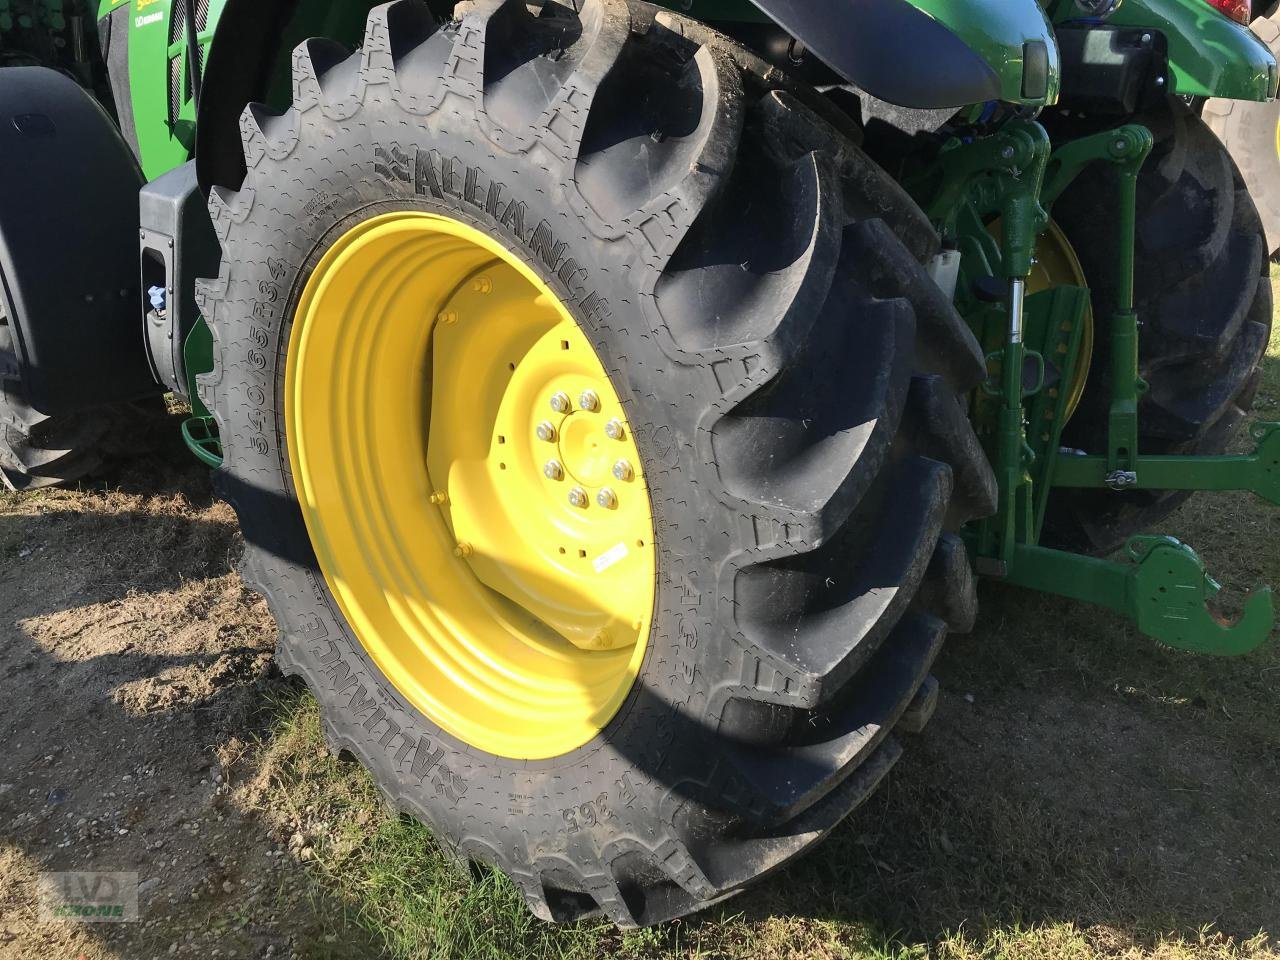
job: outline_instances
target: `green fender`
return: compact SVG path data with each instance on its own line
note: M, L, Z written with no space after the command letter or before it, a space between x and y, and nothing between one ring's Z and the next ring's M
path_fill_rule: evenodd
M1167 37L1170 66L1169 87L1177 95L1263 101L1277 96L1277 67L1267 47L1246 27L1223 15L1205 0L1122 0L1119 9L1105 22L1119 26L1153 29ZM1053 25L1088 20L1074 0L891 0L908 4L941 24L981 57L999 78L1000 99L1037 105L1053 101L1058 88L1056 55L1048 98L1023 97L1024 44L1048 36L1052 50L1051 32L1041 8L1048 9ZM659 0L661 4L704 19L747 20L760 19L749 3L769 11L828 61L838 59L839 52L823 48L830 30L848 19L865 28L889 0L709 0ZM804 27L787 23L788 7L795 11L809 10Z
M821 0L752 0L753 4L815 52L827 64L870 94L901 106L926 108L961 107L977 102L999 100L1036 107L1056 103L1060 85L1059 57L1053 30L1038 0ZM663 5L686 11L692 16L710 19L712 13L726 14L723 0L695 0L691 3L664 0Z
M241 163L237 121L245 104L258 99L279 107L287 106L290 90L289 55L296 44L313 35L357 45L368 10L380 0L212 0L197 5L197 41L202 52L204 88L198 117L186 61L188 52L184 6L174 0L98 0L98 20L127 12L128 44L127 70L139 156L148 181L154 179L191 160L200 128L202 174L213 159L222 159L231 170L215 182L239 182L235 170ZM217 158L205 158L205 153L218 153ZM201 177L203 187L214 182Z
M754 0L757 7L770 12L838 69L850 45L832 42L846 29L866 31L891 8L904 8L950 34L973 54L989 78L983 97L1039 107L1056 102L1060 81L1057 47L1051 26L1081 19L1075 0L993 0L777 0ZM1216 11L1206 0L1125 0L1107 22L1128 27L1148 27L1168 38L1171 92L1181 95L1264 101L1276 96L1277 64L1265 45L1246 28ZM189 160L194 146L197 120L184 64L186 45L182 24L172 20L180 8L171 0L99 0L99 19L126 4L129 8L129 74L140 153L145 174L152 179ZM283 55L304 35L348 37L351 27L376 0L308 0L300 5L283 37L273 37L264 54L270 61L288 62ZM246 35L261 29L281 0L210 0L197 37L207 56L227 6L245 13L214 47L244 45ZM906 77L918 89L948 90L948 78L932 62L911 63L908 56L875 67L874 79L898 90ZM706 20L761 19L750 0L664 0L664 4ZM231 50L212 66L214 91L230 88L238 105L221 112L236 116L246 100L267 97L267 89L241 90L230 78L253 71L257 64L240 62ZM220 133L233 122L214 123ZM864 84L873 94L878 83ZM203 108L200 127L206 127Z
M1059 63L1052 29L1040 4L1035 0L912 0L914 5L947 27L988 63L1000 79L1001 101L1041 106L1056 102L1060 86ZM1030 96L1025 51L1039 43L1045 44L1049 55L1047 83L1044 95Z
M1125 0L1106 23L1127 27L1148 27L1167 37L1170 67L1169 82L1171 92L1185 96L1264 101L1274 98L1277 92L1277 64L1267 46L1247 27L1228 18L1204 0ZM1051 11L1055 24L1082 19L1075 0L1052 0Z

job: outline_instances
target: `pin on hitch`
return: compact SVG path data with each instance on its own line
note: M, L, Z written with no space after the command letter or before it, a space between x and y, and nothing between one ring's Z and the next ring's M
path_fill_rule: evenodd
M1125 489L1220 491L1248 491L1273 504L1280 505L1280 422L1259 422L1252 425L1250 434L1256 446L1251 454L1223 456L1136 456ZM1053 469L1052 485L1056 487L1089 488L1115 487L1105 458L1100 456L1059 455Z

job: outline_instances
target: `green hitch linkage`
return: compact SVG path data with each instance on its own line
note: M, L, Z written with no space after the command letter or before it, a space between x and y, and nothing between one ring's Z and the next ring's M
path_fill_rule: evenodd
M991 191L992 203L1001 220L1001 277L1007 285L1007 322L1003 347L986 357L990 366L999 365L999 377L983 384L983 391L1001 401L990 452L998 479L999 500L996 516L980 525L976 552L985 568L1004 569L1011 560L1020 533L1028 526L1029 490L1029 459L1023 402L1028 393L1023 370L1029 358L1043 371L1043 358L1029 353L1024 342L1025 296L1026 282L1033 269L1036 241L1048 218L1039 200L1052 148L1044 127L1033 121L1013 120L992 136L970 142L952 141L944 149L935 168L935 182L921 181L920 188L930 194L924 209L945 237L956 238L958 231L957 220L976 184Z
M1048 210L1086 165L1096 161L1110 162L1114 167L1118 178L1117 303L1110 323L1112 396L1108 424L1107 459L1109 486L1117 490L1130 488L1134 481L1134 461L1138 454L1138 402L1148 386L1139 376L1139 319L1135 309L1134 278L1136 231L1137 182L1142 167L1154 147L1154 137L1145 126L1132 124L1070 142L1056 152L1051 161L1043 198Z
M1054 154L1043 197L1048 208L1086 165L1099 159L1116 164L1120 191L1118 260L1120 283L1112 326L1112 395L1106 456L1069 456L1052 450L1040 481L1059 487L1182 490L1249 490L1274 503L1280 503L1280 424L1256 424L1252 432L1258 447L1252 455L1231 457L1141 456L1138 449L1137 403L1147 387L1138 374L1139 319L1134 308L1134 265L1137 176L1154 143L1146 127L1131 125L1069 143ZM1174 648L1229 657L1250 652L1262 644L1274 629L1275 614L1269 586L1250 593L1239 621L1232 624L1215 614L1207 605L1220 589L1192 548L1170 537L1138 536L1128 541L1122 563L1019 543L1005 579L1010 583L1093 603L1129 616L1143 634Z
M1188 546L1171 537L1139 536L1127 542L1123 563L1029 545L1018 545L1006 581L1015 585L1092 603L1128 616L1141 633L1171 647L1201 654L1236 657L1253 651L1267 639L1276 624L1270 586L1258 589L1247 597L1242 617L1232 625L1212 612L1207 605L1220 588L1205 572L1201 558Z
M1035 522L1029 517L1033 483L1108 487L1117 490L1149 485L1168 489L1205 488L1247 488L1273 499L1280 491L1280 432L1255 433L1260 447L1250 458L1208 458L1181 482L1177 479L1189 458L1140 457L1138 447L1137 404L1146 387L1138 372L1139 319L1135 311L1133 282L1137 176L1154 143L1146 127L1131 125L1069 143L1050 155L1047 136L1038 124L1014 121L993 137L943 151L941 180L927 209L934 221L954 233L957 213L968 192L984 173L995 186L1003 227L1001 272L1010 289L1008 330L1004 347L987 359L1001 363L1000 381L983 387L1002 400L992 449L1000 491L998 514L969 533L978 571L1016 585L1100 605L1129 617L1143 634L1175 648L1207 654L1240 655L1257 648L1273 630L1275 618L1269 587L1250 594L1240 621L1232 625L1213 613L1207 605L1219 590L1193 549L1171 538L1143 536L1130 539L1122 563L1035 546ZM1022 297L1036 238L1048 222L1046 210L1087 165L1105 161L1116 166L1120 189L1118 263L1121 282L1111 326L1113 392L1105 457L1065 457L1050 449L1042 463L1034 463L1027 440L1023 401L1043 386L1026 387L1024 365L1029 356L1021 337Z
M1133 459L1134 475L1127 489L1207 491L1248 491L1275 505L1280 505L1280 422L1256 422L1249 430L1256 447L1251 454L1210 456L1181 455L1169 456L1138 456ZM1109 464L1103 456L1059 455L1052 478L1052 486L1066 488L1107 488L1113 485Z
M1130 540L1126 551L1132 567L1031 546L1024 547L1008 581L1021 585L1088 600L1129 615L1143 633L1176 648L1229 657L1250 652L1266 641L1276 625L1271 588L1264 587L1249 594L1241 619L1232 626L1212 613L1205 605L1219 589L1192 548L1171 538L1141 537ZM1131 465L1133 477L1122 489L1213 491L1248 491L1273 504L1280 505L1280 423L1254 423L1249 431L1256 445L1252 454L1228 456L1135 456ZM1114 474L1106 457L1059 455L1053 468L1052 481L1054 487L1116 489ZM1046 587L1046 565L1053 569L1049 580L1057 586Z

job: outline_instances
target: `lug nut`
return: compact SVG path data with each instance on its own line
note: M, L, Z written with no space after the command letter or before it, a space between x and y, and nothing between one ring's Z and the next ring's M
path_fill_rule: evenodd
M557 460L550 460L544 467L544 475L549 479L555 481L559 481L563 479L564 475L564 471L562 466Z
M552 442L557 438L556 430L553 424L548 421L544 421L536 427L536 435L541 441L548 442Z
M476 293L487 294L491 292L493 287L491 279L483 276L475 279L472 284L472 288Z
M472 555L473 549L469 543L459 542L455 548L454 555L459 558L466 558Z
M439 322L446 324L453 324L457 322L458 318L458 313L451 311L447 311L439 313L438 318Z
M624 435L624 429L622 424L617 418L609 421L605 428L606 435L611 439L616 440L622 440Z
M584 509L589 505L589 500L585 491L579 487L575 487L569 492L568 499L570 504L575 507L580 509Z
M614 509L618 506L618 501L614 492L609 488L602 488L597 495L597 502L602 508L609 509Z
M429 498L430 502L434 505L442 506L448 503L448 495L444 492L433 492Z
M594 390L588 389L582 392L579 399L579 405L582 410L589 412L594 412L599 409L600 403L598 394Z
M571 407L571 401L568 395L563 392L558 392L550 398L550 405L553 410L558 413L568 413Z
M615 478L620 481L628 481L632 480L634 473L633 469L629 462L625 460L619 460L613 465L612 472Z

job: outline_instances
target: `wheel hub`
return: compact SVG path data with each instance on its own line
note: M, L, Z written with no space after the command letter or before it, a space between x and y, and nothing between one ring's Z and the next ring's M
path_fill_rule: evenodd
M589 651L628 649L636 644L652 600L630 580L637 565L626 561L649 547L652 527L644 481L634 473L625 483L613 480L613 463L638 464L639 454L626 430L615 440L606 433L607 424L624 420L622 405L589 343L574 321L559 316L549 301L524 312L522 323L540 333L492 352L493 340L471 328L491 324L491 313L510 314L503 293L526 282L500 266L492 270L492 292L457 303L460 321L438 326L434 338L435 400L427 471L447 495L447 518L457 539L472 548L466 559L478 580L530 611L575 647ZM458 400L478 385L496 400L489 448L482 457L467 432L448 429ZM521 555L520 563L511 562L513 549ZM566 595L581 599L566 605Z

